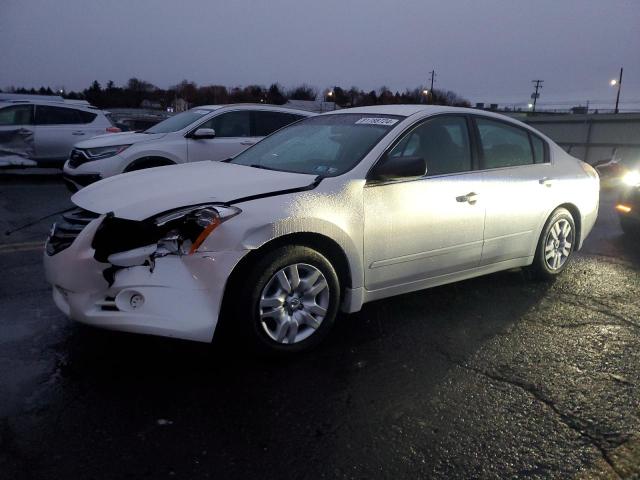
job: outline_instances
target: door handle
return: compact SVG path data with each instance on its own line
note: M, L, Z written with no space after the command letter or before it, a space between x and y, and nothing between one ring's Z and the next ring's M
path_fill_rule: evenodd
M241 144L242 145L246 145L251 146L249 145L253 145L257 142L251 141L244 141L240 142Z
M473 205L477 202L479 194L474 192L473 192L468 193L468 194L456 197L456 201L462 203L470 203L468 204Z
M553 179L546 177L542 177L544 178L539 179L539 184L544 186L549 187L553 186Z
M72 135L76 136L85 135L85 132L81 131L74 131L73 130Z

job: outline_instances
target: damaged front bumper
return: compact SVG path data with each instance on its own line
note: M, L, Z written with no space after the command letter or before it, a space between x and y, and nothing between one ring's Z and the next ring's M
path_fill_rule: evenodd
M226 282L235 266L248 251L196 252L191 255L168 255L143 264L124 267L115 267L111 264L96 260L92 240L105 216L101 216L90 221L68 247L53 254L45 253L44 262L47 281L53 285L53 297L58 308L73 320L107 329L164 336L204 342L211 342L218 320Z

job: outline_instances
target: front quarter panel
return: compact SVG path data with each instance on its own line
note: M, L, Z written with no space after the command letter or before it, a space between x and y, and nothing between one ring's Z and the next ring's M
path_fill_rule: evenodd
M352 283L351 288L363 287L362 253L363 217L362 193L364 184L364 180L341 181L336 178L323 180L319 186L312 190L281 195L277 195L234 204L243 210L241 214L225 223L212 234L201 247L200 251L249 250L258 249L273 240L290 234L301 233L315 233L332 239L342 248L348 260Z

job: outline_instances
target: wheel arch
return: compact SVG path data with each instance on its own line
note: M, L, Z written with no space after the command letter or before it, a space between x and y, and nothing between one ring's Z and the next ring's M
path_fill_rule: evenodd
M580 248L582 244L582 219L580 211L576 205L572 203L564 203L557 206L550 214L547 218L548 219L554 212L560 208L564 208L570 212L573 218L576 229L576 250Z
M328 236L317 233L307 232L299 232L286 234L265 243L258 248L251 251L241 259L233 269L225 286L221 308L222 317L226 317L232 303L233 292L239 288L239 284L253 264L262 256L282 246L293 245L305 246L316 250L327 258L336 270L340 284L341 293L352 286L352 279L347 254L337 242Z
M138 158L132 161L125 167L123 171L124 173L133 171L144 168L150 168L154 166L162 166L175 165L176 163L171 159L163 156L157 155L145 155ZM150 166L143 166L147 164Z

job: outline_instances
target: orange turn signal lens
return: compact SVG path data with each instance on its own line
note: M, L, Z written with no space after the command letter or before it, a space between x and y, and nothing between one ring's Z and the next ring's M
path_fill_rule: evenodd
M220 217L214 217L211 221L207 227L203 230L192 245L189 251L189 255L193 254L200 246L213 230L218 227L221 223Z
M619 211L624 213L628 213L631 211L631 207L623 204L617 204L615 207L615 209Z

